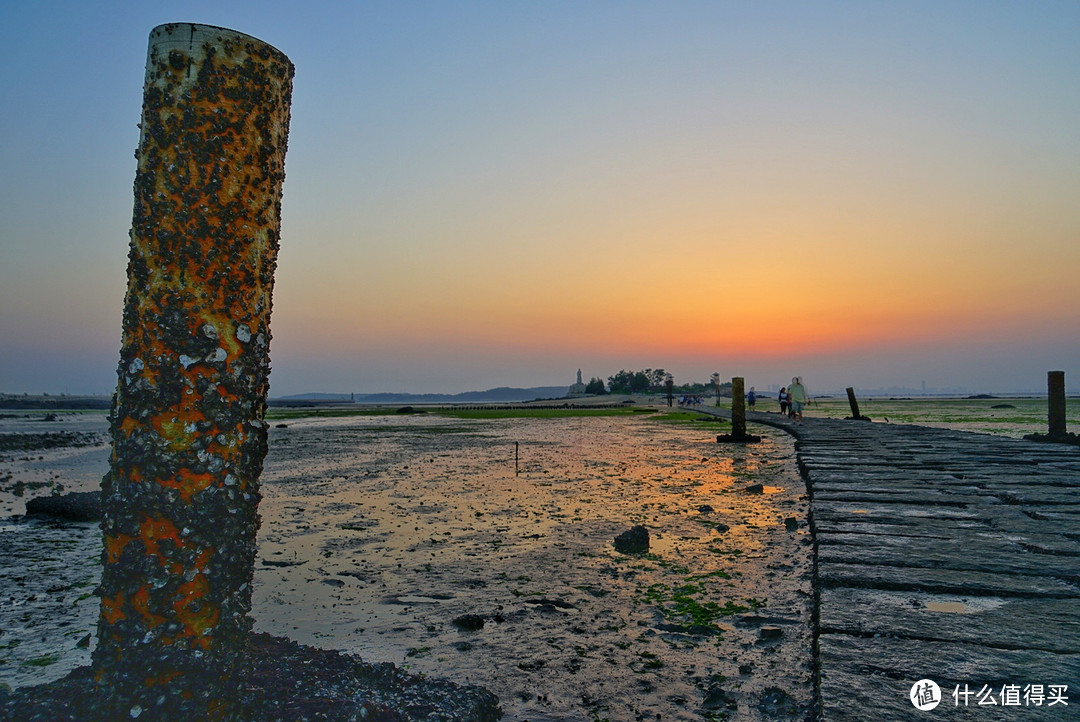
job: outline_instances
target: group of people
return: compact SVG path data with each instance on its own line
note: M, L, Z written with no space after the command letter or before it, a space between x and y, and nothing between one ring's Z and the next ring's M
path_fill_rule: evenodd
M803 410L808 401L808 395L800 377L796 376L792 378L790 386L781 388L778 395L778 400L780 407L780 413L801 423L803 419Z
M778 400L780 408L780 413L801 423L803 416L803 410L808 401L808 395L800 377L792 377L791 385L780 389L778 396ZM756 389L752 386L746 394L747 410L754 411L756 406L757 396Z
M792 378L790 386L781 388L777 398L779 403L781 415L794 419L797 423L802 423L804 406L810 401L801 377L797 376ZM757 395L755 388L751 387L746 394L747 407L749 411L754 411L756 407ZM698 396L687 396L680 397L679 405L684 406L702 405L702 398Z

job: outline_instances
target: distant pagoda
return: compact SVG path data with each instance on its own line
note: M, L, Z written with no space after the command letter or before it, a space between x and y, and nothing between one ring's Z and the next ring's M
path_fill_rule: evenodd
M582 380L582 371L578 368L576 382L569 387L567 397L572 397L570 398L585 396L586 394L586 386Z

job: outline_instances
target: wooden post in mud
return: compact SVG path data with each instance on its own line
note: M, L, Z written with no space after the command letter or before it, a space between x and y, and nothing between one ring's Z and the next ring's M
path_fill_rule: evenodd
M1067 436L1066 407L1065 378L1064 371L1048 371L1048 436L1052 438Z
M118 380L111 418L112 452L109 471L102 483L104 548L98 640L92 663L103 718L228 719L236 716L237 683L247 637L260 496L258 481L267 447L265 414L268 383L271 298L280 229L280 210L293 74L292 62L275 48L239 32L203 25L170 23L151 30L145 82Z
M853 387L847 387L846 390L851 410L851 415L850 419L856 420L871 421L870 417L868 417L861 415L860 410L856 396L855 391Z
M732 436L737 438L746 436L745 395L744 391L745 385L743 377L732 377Z
M853 419L860 419L861 417L858 403L855 392L853 387L847 387L846 391Z

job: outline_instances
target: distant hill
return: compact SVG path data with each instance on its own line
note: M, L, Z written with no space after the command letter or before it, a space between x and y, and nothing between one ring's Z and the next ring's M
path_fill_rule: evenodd
M323 403L347 403L351 402L363 404L428 403L476 403L521 402L543 399L563 398L567 394L568 386L524 388L500 387L482 391L474 391L451 394L376 393L364 394L351 394L311 393L279 397L270 401L287 404L300 402Z
M0 394L0 408L9 409L110 409L112 404L112 396L73 396L65 394L57 395Z
M316 393L307 393L287 396L273 397L269 400L294 401L333 402L343 402L347 403L351 401L351 395L338 393Z

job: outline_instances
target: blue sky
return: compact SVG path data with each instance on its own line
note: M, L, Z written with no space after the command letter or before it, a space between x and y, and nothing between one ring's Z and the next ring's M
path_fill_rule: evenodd
M499 3L189 2L43 2L7 1L0 9L0 132L0 392L109 393L114 383L148 31L159 23L192 21L237 29L277 46L297 65L275 298L272 395L312 391L460 391L502 385L569 384L580 366L588 379L625 368L666 367L681 381L742 375L760 388L803 374L812 389L895 385L966 386L975 392L1041 388L1050 368L1080 374L1080 294L1074 275L1080 259L1080 4L1072 2L505 2Z

